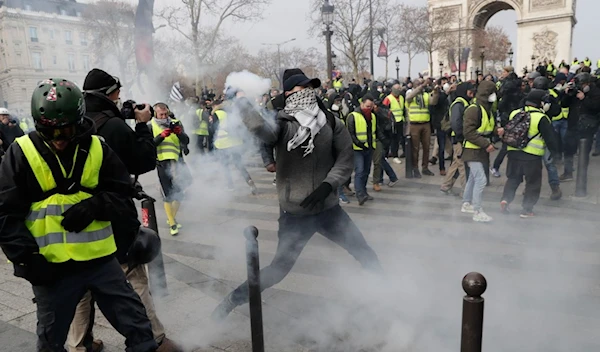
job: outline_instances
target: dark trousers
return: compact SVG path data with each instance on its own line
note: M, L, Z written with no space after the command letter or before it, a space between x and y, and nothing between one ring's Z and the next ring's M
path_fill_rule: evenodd
M437 129L439 130L436 130L436 136L438 144L438 154L437 156L439 164L439 170L441 171L446 169L445 166L445 156L446 138L448 138L447 133L441 130L442 129Z
M230 168L230 165L233 165L240 173L246 182L251 181L251 177L244 165L242 159L240 152L235 148L229 148L225 149L219 149L219 157L224 169L225 178L229 187L233 187L233 181Z
M527 160L525 161L512 158L509 153L508 157L507 172L506 174L507 178L504 188L502 199L506 201L510 204L514 200L516 191L519 186L525 178L525 185L524 198L522 204L523 211L532 212L535 205L539 199L542 183L542 167L543 169L542 156L535 160Z
M260 271L260 286L262 291L280 282L291 270L305 246L314 234L318 232L347 251L366 269L380 273L382 269L377 255L367 243L363 235L348 215L340 206L336 206L314 215L292 215L282 211L280 212L277 250L271 263ZM248 302L248 283L244 282L230 294L231 302L238 306Z
M196 144L197 149L201 154L205 153L206 148L209 152L213 150L213 145L212 136L208 135L197 135Z
M493 168L497 170L499 170L504 159L507 153L507 145L504 143L503 143L501 148L495 159L493 163Z
M401 145L404 154L405 152L405 147L404 126L404 122L395 122L394 129L391 140L391 144L390 148L391 156L395 158L399 156L398 152Z
M185 165L181 164L177 161L173 160L164 160L158 162L157 171L164 201L168 202L177 201L182 201L184 194L181 184L182 183L179 176L184 176L177 174L183 172Z
M37 331L38 339L37 348L38 352L65 352L64 346L77 305L87 291L91 291L93 297L104 315L114 328L126 338L126 352L154 352L158 347L152 333L152 328L144 307L140 299L126 279L124 273L116 258L81 271L61 278L52 286L32 286L37 306Z

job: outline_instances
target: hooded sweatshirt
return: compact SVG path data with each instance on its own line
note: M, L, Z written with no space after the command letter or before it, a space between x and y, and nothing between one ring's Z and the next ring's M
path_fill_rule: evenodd
M463 131L464 139L480 147L482 149L472 149L464 148L462 158L464 162L473 161L481 162L485 165L489 164L489 153L485 150L491 143L490 139L479 134L476 130L481 126L482 116L482 112L476 108L469 108L465 110L463 120ZM493 82L484 80L479 84L476 95L477 103L480 106L487 112L488 116L493 119L491 108L492 104L488 102L488 98L491 94L496 92L496 87Z

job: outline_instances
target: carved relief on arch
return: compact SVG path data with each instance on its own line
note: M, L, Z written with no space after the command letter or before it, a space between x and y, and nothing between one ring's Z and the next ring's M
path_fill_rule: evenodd
M558 8L556 9L563 8L565 5L565 0L531 0L530 5L530 9L533 10L545 10L549 9Z
M546 26L542 30L533 34L534 54L538 61L551 60L556 61L558 38L558 33L548 29Z

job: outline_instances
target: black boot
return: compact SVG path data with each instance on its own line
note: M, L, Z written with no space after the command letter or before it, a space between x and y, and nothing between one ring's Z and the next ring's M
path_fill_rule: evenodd
M557 185L553 185L555 186L551 186L552 192L551 196L550 197L551 200L558 200L562 198L562 192L559 186Z

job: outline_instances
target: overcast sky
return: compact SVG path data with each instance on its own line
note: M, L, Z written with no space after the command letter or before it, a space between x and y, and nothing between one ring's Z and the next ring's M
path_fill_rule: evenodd
M239 38L249 51L254 53L264 47L260 43L277 43L296 37L296 41L287 45L322 48L325 52L325 46L323 38L311 38L307 30L311 24L308 18L310 0L272 0L272 4L263 11L264 19L256 23L228 24L224 26L224 30ZM595 15L600 11L600 0L579 0L577 4L577 23L573 38L573 55L583 59L586 55L595 63L600 57L600 49L589 34L597 34L600 28L600 24ZM513 43L517 43L516 32L516 12L512 11L502 11L493 16L487 24L504 27ZM395 66L392 62L397 55L401 58L401 76L405 75L408 67L406 57L399 53L393 53L390 59L390 77L395 76ZM426 57L422 55L416 57L413 63L413 76L428 66ZM375 77L383 76L385 69L384 59L375 58ZM168 4L178 3L180 0L156 0L156 8L161 8ZM395 0L407 4L426 5L428 0ZM138 0L128 0L136 4ZM376 51L379 44L374 44ZM334 5L335 0L331 0ZM570 60L573 58L564 58Z

